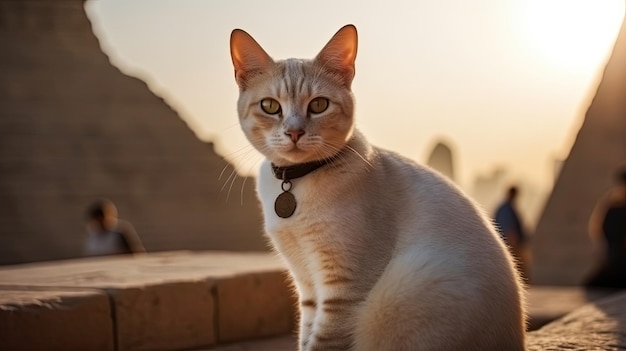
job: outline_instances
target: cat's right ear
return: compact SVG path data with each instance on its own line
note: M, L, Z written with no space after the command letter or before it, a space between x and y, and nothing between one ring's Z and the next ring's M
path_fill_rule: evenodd
M230 39L230 46L231 56L234 68L236 81L241 89L246 89L250 78L271 66L273 62L271 58L253 38L245 31L238 29L232 31Z

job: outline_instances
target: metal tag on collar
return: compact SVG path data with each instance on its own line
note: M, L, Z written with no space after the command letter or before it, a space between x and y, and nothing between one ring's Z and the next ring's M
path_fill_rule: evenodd
M292 187L292 183L286 178L286 172L287 171L283 170L282 175L282 180L281 189L284 191L276 198L274 206L275 212L279 217L284 218L288 218L292 216L296 209L297 205L295 197L290 191Z

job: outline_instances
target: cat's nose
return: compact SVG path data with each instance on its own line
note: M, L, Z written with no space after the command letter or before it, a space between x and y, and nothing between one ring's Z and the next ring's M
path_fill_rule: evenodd
M299 129L297 130L289 130L284 133L289 136L294 144L297 143L301 136L305 134L305 131Z

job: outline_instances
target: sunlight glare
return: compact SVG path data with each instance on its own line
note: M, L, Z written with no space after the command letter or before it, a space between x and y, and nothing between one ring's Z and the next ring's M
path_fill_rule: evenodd
M523 36L533 56L540 60L545 60L550 65L555 65L569 69L583 68L600 63L606 56L611 49L620 27L624 14L625 0L532 0L521 2L524 6L521 11L522 26Z

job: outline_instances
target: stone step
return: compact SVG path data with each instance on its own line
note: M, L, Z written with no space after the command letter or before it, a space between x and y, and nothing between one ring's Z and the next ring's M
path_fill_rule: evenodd
M265 253L193 252L171 252L136 256L96 258L0 267L0 350L23 351L59 351L82 350L98 351L163 350L182 350L238 341L286 334L294 329L294 301L286 280L285 268L275 255Z
M206 348L195 350L193 351L293 351L297 350L297 337L291 334L282 336L251 341L242 342L233 344L216 346L211 348Z
M114 351L149 350L175 351L192 349L228 351L251 350L295 350L295 300L286 278L286 268L276 255L267 253L199 252L181 251L129 256L96 258L7 266L0 267L0 350L23 351L69 351L73 350ZM534 286L529 289L529 328L535 329L607 294L601 291L591 293L576 287L556 287Z
M529 333L527 343L530 349L538 351L543 350L591 350L590 345L595 342L602 342L604 346L611 347L611 339L606 337L604 341L597 341L603 338L593 337L588 341L590 330L573 330L568 333L567 325L575 319L577 327L582 327L589 321L588 328L594 328L607 328L606 321L602 321L602 312L597 311L594 305L584 306L590 302L602 300L598 305L604 310L613 311L614 317L621 316L623 322L614 324L626 332L626 294L607 302L602 299L614 293L614 291L599 290L587 291L578 287L567 287L533 286L529 291L528 301L529 307ZM218 346L194 350L195 351L297 351L297 337L292 334L277 337ZM564 335L568 336L570 344L561 342ZM590 311L589 315L579 312L579 308ZM571 348L574 343L578 343L578 348ZM626 350L626 343L625 345L618 350ZM608 350L611 348L596 348L597 350L604 349ZM611 334L605 329L603 334ZM545 330L541 327L545 326Z

